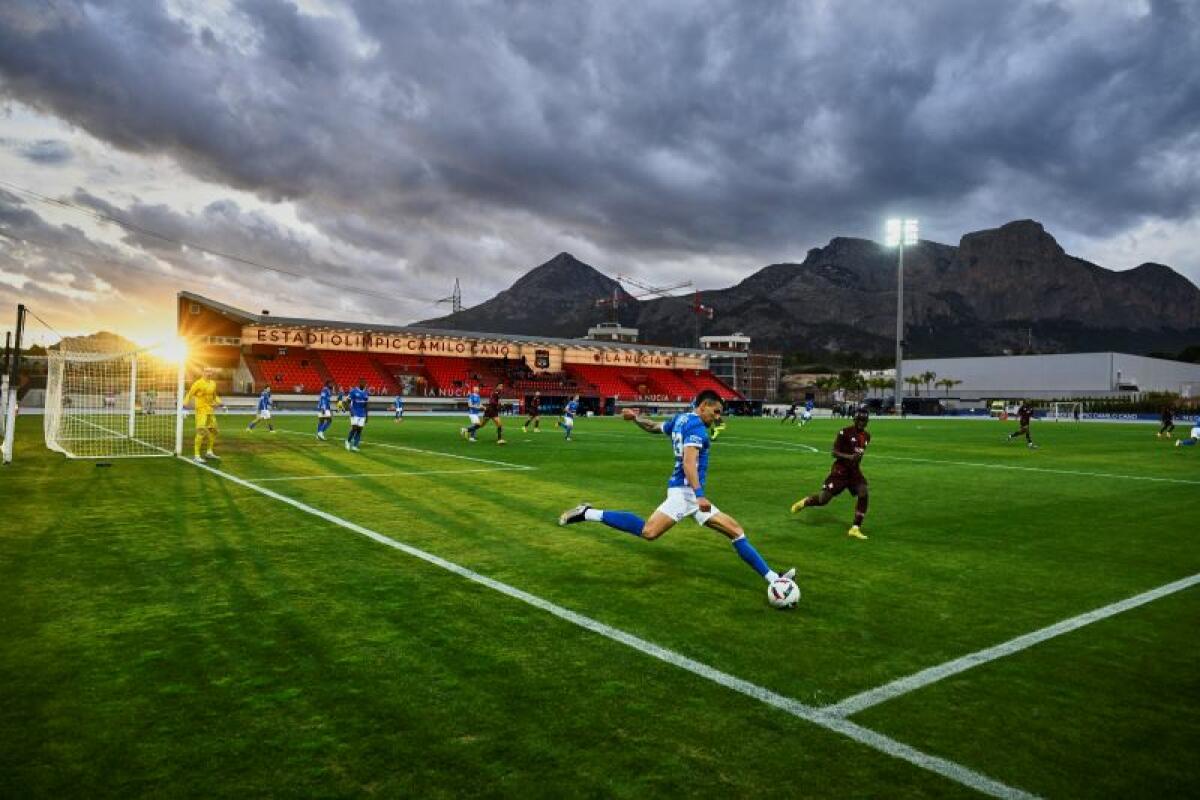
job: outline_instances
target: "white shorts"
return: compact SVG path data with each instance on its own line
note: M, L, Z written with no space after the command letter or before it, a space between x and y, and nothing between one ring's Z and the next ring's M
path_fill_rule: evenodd
M689 488L675 487L669 487L667 491L667 499L655 510L671 517L676 523L688 516L693 516L697 524L703 526L707 521L720 512L714 505L706 512L700 510L693 490Z
M470 413L468 416L471 425L480 425L480 415L476 413Z
M358 427L365 426L367 419L364 415L364 417L351 416L350 421L351 426L356 426Z
M262 419L267 420L271 419L271 410L259 410L257 413L258 418Z
M806 411L801 413L801 418L805 420L810 420L812 416L811 412Z
M1200 426L1192 428L1190 432L1190 438L1195 439L1200 439Z
M562 423L564 427L569 427L567 428L573 427L574 423L574 419L571 417L563 417Z
M328 410L318 411L318 419L330 419L332 416L332 411Z

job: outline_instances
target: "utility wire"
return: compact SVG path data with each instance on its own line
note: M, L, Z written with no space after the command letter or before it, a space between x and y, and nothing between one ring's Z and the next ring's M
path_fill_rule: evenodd
M137 266L110 258L79 251L50 242L29 237L23 234L19 235L0 229L0 236L9 240L37 246L68 254L93 262L109 264L121 269L135 271L167 281L176 280L183 281L190 285L199 285L222 294L230 291L229 287L222 286L207 280L201 280L191 276L179 276L157 270ZM307 302L283 293L275 292L274 297L287 300L301 306L308 304ZM395 322L379 320L380 324L391 325Z
M40 202L54 205L87 215L99 221L111 223L127 230L165 242L192 249L203 253L271 272L314 282L344 291L352 292L376 298L410 303L414 302L436 304L437 299L412 296L404 297L342 284L307 275L230 253L203 246L190 241L166 235L125 220L67 200L53 198L1 179L0 185L26 195Z

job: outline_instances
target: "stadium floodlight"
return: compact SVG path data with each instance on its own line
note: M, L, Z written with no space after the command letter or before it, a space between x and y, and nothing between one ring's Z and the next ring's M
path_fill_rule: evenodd
M903 371L902 367L903 351L903 267L905 246L915 246L918 242L919 223L917 219L903 219L894 218L886 220L885 231L885 246L898 248L897 295L895 387L894 397L896 414L902 414L903 390Z

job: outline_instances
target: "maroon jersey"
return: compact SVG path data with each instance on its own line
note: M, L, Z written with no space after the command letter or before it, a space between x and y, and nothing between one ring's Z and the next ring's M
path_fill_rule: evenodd
M534 396L529 399L528 404L528 413L531 415L537 415L540 411L540 397Z
M833 450L844 454L851 454L861 451L865 451L871 440L871 433L851 425L843 429L838 433L833 446ZM861 475L861 462L848 462L842 459L836 459L830 473L848 475Z
M498 416L500 409L501 396L500 391L497 389L492 392L484 410L485 415L492 417Z
M1027 426L1030 422L1033 412L1032 407L1027 404L1022 404L1018 409L1019 422L1021 426Z

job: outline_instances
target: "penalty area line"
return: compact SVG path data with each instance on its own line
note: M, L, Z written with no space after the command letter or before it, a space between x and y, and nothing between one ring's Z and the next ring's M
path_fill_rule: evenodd
M251 483L318 480L332 480L362 478L437 475L449 474L453 475L471 473L489 473L505 471L524 471L524 467L504 467L497 466L491 467L445 470L399 471L344 474L330 474L295 476L288 476L261 478L242 478Z
M1200 572L1137 595L1059 622L992 647L981 650L924 670L850 697L821 709L824 713L843 718L937 682L945 678L992 661L1021 651L1040 643L1191 587L1200 582Z
M369 448L378 447L444 457L497 465L516 470L535 470L535 467L496 460L467 456L417 448L409 446L396 445L383 442L369 442L365 445ZM312 438L312 434L297 431L281 430L286 434L303 436Z
M1128 475L1109 473L1002 464L933 459L914 457L872 454L871 459L876 460L881 459L888 460L972 467L1082 476L1120 479L1125 480L1200 485L1200 480L1147 476Z
M185 458L179 458L192 466L387 546L548 613L562 620L621 644L663 662L828 730L833 731L878 751L940 775L984 794L1000 798L1033 798L1031 794L998 781L955 762L928 754L877 732L724 672L671 650L563 607L537 596L390 537L257 484Z

